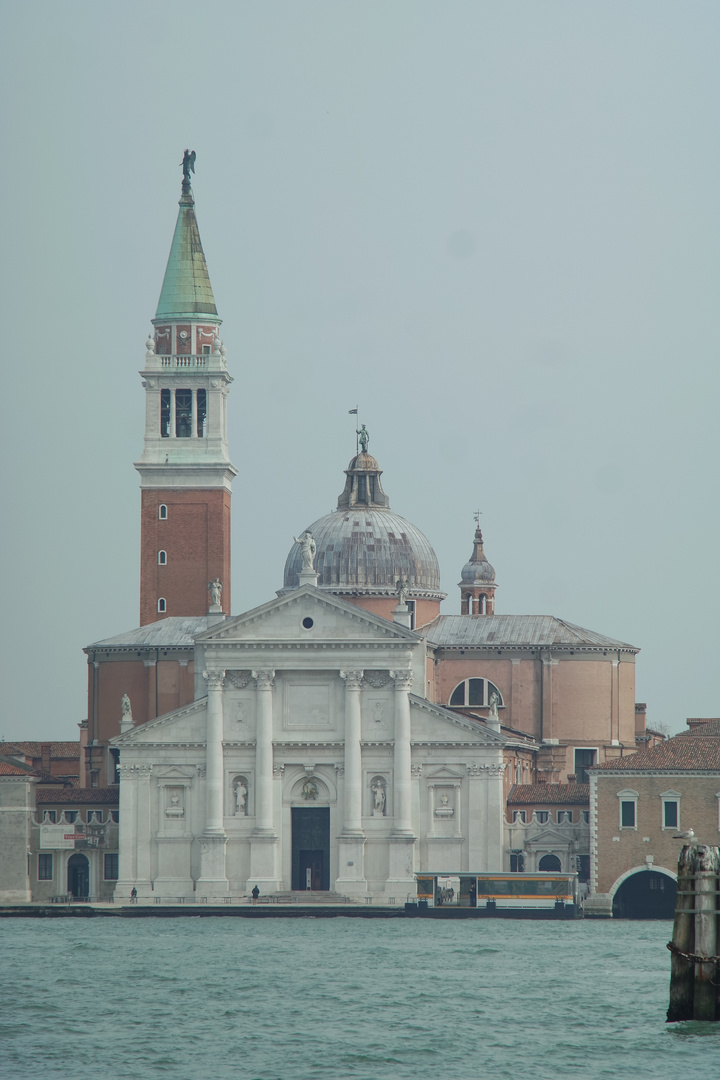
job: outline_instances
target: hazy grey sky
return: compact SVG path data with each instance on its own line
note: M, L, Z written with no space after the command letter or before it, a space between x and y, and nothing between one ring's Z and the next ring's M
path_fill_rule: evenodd
M325 2L33 2L5 6L0 35L2 135L3 463L3 737L74 738L87 709L84 645L138 625L140 479L131 465L141 451L144 413L140 370L176 219L183 148L196 149L195 205L234 381L229 401L231 452L239 471L233 493L234 614L273 597L294 534L334 506L356 441L349 409L359 403L393 508L427 533L441 560L446 613L459 611L457 580L472 547L472 511L480 505L487 555L498 571L497 611L559 616L639 646L637 698L648 702L648 720L680 730L686 716L718 715L717 445L720 240L719 68L720 6L716 0L552 0Z

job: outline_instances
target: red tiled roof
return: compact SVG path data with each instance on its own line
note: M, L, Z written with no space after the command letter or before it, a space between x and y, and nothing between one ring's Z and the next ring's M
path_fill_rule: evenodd
M635 754L609 761L597 767L597 771L656 772L686 770L693 771L720 772L720 737L707 737L689 732L674 737L654 747L641 750Z
M720 736L720 718L711 718L704 720L689 718L687 722L693 724L692 729L679 733L685 737L696 737L701 736L705 737Z
M50 757L55 760L62 759L80 759L80 741L51 741L17 741L0 743L0 753L7 755L22 754L33 757L41 757L43 746L50 746Z
M12 776L37 777L37 772L33 770L28 771L28 769L20 767L4 761L0 761L0 776Z
M36 804L41 805L53 804L62 805L92 805L96 804L109 805L119 805L119 787L105 788L58 788L45 787L36 789Z
M508 805L513 804L561 804L566 805L587 804L589 800L589 784L573 783L575 784L540 784L516 785L511 789L507 801Z

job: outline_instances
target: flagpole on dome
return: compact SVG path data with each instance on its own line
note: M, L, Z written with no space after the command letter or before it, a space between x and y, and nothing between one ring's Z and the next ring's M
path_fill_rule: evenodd
M359 438L358 423L356 419L356 457L359 452ZM353 415L358 416L359 405L354 408L349 410L349 415Z

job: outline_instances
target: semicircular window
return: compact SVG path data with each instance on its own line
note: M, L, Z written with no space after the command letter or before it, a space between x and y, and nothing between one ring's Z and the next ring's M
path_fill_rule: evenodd
M498 708L505 705L498 687L489 680L477 677L464 680L455 687L450 697L449 705L457 707L490 707L492 694L496 693L499 699Z

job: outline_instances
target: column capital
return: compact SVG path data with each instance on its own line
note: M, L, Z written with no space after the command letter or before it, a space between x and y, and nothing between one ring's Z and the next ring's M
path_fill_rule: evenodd
M203 677L207 682L209 691L222 690L225 674L225 670L207 670L203 672Z
M360 690L364 674L363 670L342 670L338 673L345 682L347 690Z
M412 688L413 682L413 673L408 670L403 670L401 671L391 671L390 674L394 681L396 690L401 690L408 691Z
M275 672L273 669L265 669L263 670L253 670L251 675L255 678L258 691L259 690L271 690L273 687Z

